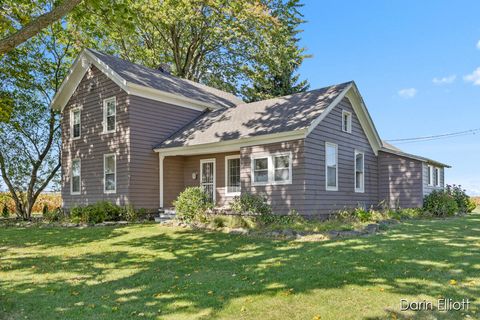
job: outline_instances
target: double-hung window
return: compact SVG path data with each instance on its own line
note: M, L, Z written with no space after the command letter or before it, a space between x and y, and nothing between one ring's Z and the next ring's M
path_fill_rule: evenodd
M225 157L225 165L226 171L225 175L226 179L226 195L236 195L240 194L241 189L240 180L240 155L234 155Z
M433 186L434 185L433 178L434 174L433 173L433 167L429 165L428 164L427 171L427 176L428 184L429 186Z
M80 159L73 159L71 163L71 194L73 195L82 193L81 192L81 163Z
M434 178L435 186L439 187L440 185L440 170L439 168L435 168L434 171Z
M72 139L76 139L80 138L81 134L81 110L79 109L75 109L71 111L71 135Z
M325 161L326 169L325 167L326 177L326 190L333 191L338 191L338 146L332 143L326 142L325 147Z
M254 185L277 184L292 184L292 153L280 153L276 154L262 156L258 156L252 160L252 168L253 183Z
M355 184L355 192L364 192L364 153L356 151L355 152L355 178L354 176Z
M342 112L342 131L344 132L351 133L352 129L352 113L344 110Z
M108 154L104 155L104 192L107 193L115 193L116 191L116 155L114 154Z
M107 99L106 98L103 102L104 111L103 112L104 115L103 120L103 128L104 133L106 133L115 132L116 128L116 100L115 96Z

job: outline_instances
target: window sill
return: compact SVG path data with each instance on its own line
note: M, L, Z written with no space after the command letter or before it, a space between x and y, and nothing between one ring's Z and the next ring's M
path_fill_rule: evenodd
M233 197L236 196L240 196L241 194L241 192L227 192L226 191L225 196Z
M114 191L104 191L104 194L116 194L116 190Z
M326 191L338 191L338 187L334 188L335 187L326 187Z
M292 184L292 181L287 181L283 182L274 182L256 183L252 183L252 186L262 186L279 185L288 185Z
M363 189L355 189L355 193L365 193L365 190Z
M75 195L81 195L81 192L71 192L70 195L74 196Z
M73 141L82 139L81 138L81 136L77 137L71 137L72 142Z

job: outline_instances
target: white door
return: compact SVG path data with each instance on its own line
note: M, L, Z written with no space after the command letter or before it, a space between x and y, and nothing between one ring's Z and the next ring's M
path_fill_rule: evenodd
M215 172L215 159L205 159L200 161L200 185L203 189L208 195L210 200L215 204L215 189L216 191L215 180L216 175Z

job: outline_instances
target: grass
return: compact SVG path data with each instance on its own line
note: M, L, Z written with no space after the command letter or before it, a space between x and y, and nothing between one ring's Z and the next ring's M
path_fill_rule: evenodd
M123 227L98 227L81 229L0 227L0 319L273 319L368 319L462 319L466 317L477 318L480 311L479 301L474 301L467 312L448 312L432 311L409 314L399 311L400 299L436 301L439 296L459 300L467 297L471 301L480 297L480 213L474 215L444 220L417 220L392 227L388 232L374 236L323 242L292 242L251 238L212 232L194 232L187 229L163 227L157 224L134 225Z

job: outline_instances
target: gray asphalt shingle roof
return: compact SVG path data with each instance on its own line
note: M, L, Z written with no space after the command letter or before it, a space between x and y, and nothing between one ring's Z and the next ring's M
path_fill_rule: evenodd
M154 69L123 60L117 57L105 54L91 49L86 49L107 65L120 76L128 82L148 87L166 92L180 95L189 98L216 105L223 107L231 107L239 104L244 103L241 99L232 94L191 81L173 76L159 70Z
M156 148L167 148L197 145L276 133L294 131L308 128L311 124L352 82L340 84L296 94L245 104L241 104L231 108L212 111L204 114L155 147Z

